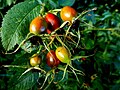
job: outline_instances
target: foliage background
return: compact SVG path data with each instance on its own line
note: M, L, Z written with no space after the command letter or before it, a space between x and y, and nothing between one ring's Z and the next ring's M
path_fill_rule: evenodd
M84 59L87 59L85 61L81 59L73 61L73 66L79 69L83 70L86 75L87 76L83 77L79 76L80 81L80 85L76 80L74 74L71 74L67 73L65 78L63 82L58 83L52 82L48 88L48 90L58 89L59 90L75 90L79 89L88 90L107 90L105 89L114 90L120 90L120 12L119 8L120 2L119 0L41 0L46 3L45 8L46 12L49 10L58 8L62 8L64 6L69 5L73 7L80 13L86 10L93 9L91 8L97 7L97 9L98 10L89 12L81 18L81 22L78 23L78 26L81 30L81 35L80 46L79 48L75 48L71 46L71 51L73 55L77 55L86 56L94 54L96 55ZM6 68L2 66L5 65L11 65L15 66L18 65L30 67L29 62L29 58L37 51L33 49L35 48L27 48L27 51L34 50L30 53L26 52L25 50L26 46L29 46L30 44L29 42L14 54L9 55L5 55L4 52L6 51L3 47L3 42L1 39L3 34L1 33L2 31L2 25L3 19L8 11L9 10L15 5L19 3L28 0L20 0L22 1L14 0L0 0L0 32L0 85L0 90L10 90L8 89L17 90L37 90L38 87L43 83L44 79L45 76L41 73L38 74L38 72L33 70L34 71L31 71L26 74L19 80L18 79L22 73L27 69L25 68L20 68L12 67ZM56 74L56 80L60 80L58 79L62 77L63 72L59 71L60 72ZM30 14L31 18L31 19L37 15L37 13L36 12L33 16L34 11ZM44 67L46 70L50 70L50 68L43 62ZM27 32L23 32L25 33L22 33L23 38L25 37ZM37 83L38 77L39 79L40 85ZM42 57L44 60L45 56L43 53ZM9 30L7 34L8 36L10 35ZM40 3L42 1L40 0L36 0ZM17 47L17 45L15 45L13 49ZM16 14L12 12L13 16ZM91 26L95 26L96 28L91 27ZM7 40L5 37L4 41ZM16 43L19 44L19 42ZM26 21L29 22L31 21ZM49 84L49 79L48 82Z

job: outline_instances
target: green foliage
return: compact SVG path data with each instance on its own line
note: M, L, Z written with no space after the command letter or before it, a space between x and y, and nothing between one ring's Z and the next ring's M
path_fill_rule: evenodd
M0 0L0 14L3 20L0 26L0 51L1 49L0 56L0 90L36 90L40 89L55 90L111 90L119 90L120 86L120 12L118 7L120 4L120 0L112 0L111 2L107 0L47 0L22 0L23 2L16 0ZM29 34L29 26L34 17L41 15L45 15L48 11L56 14L60 18L59 12L62 7L67 6L65 5L71 6L77 10L78 14L73 23L69 24L65 23L61 20L61 29L56 30L52 34L48 34L45 32L38 35ZM55 50L59 46L64 46L70 51L71 57L71 66L61 63L58 67L54 68L50 68L46 63L46 55L49 50ZM41 64L35 67L31 67L29 63L30 57L36 53L40 54L41 60ZM4 12L5 8L9 8L8 9L7 13ZM11 53L4 53L9 51ZM92 9L96 7L96 10Z
M5 16L3 20L2 27L3 27L2 30L1 34L2 36L2 42L3 46L7 52L8 51L11 50L15 45L20 43L25 37L27 34L29 30L28 31L29 27L29 20L30 22L33 18L34 17L38 15L39 15L40 6L39 3L38 3L35 1L28 1L30 0L23 2L16 5L9 10Z
M7 6L7 5L10 6L13 2L15 5L16 1L17 0L0 0L0 9L1 9Z
M75 2L75 0L58 0L60 6L72 6Z
M14 85L14 84L8 89L11 90L25 90L32 89L33 86L37 83L38 77L38 73L36 72L29 72L27 73L23 76L20 78L19 79L17 82L18 83Z

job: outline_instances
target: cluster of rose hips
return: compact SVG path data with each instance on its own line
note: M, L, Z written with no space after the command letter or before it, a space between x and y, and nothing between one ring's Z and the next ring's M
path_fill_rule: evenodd
M52 67L56 67L61 63L59 62L68 63L70 62L70 58L68 50L64 47L59 47L55 50L57 51L51 50L49 51L46 56L46 61L48 66ZM30 62L31 66L36 66L40 64L41 62L41 56L40 58L39 54L35 54L30 58Z
M60 19L55 15L51 13L47 13L44 17L40 16L34 18L30 24L30 33L36 34L40 34L40 33L45 31L49 34L56 29L60 27ZM69 6L66 6L62 8L60 12L60 16L63 21L67 21L71 22L73 18L77 15L77 12L73 8Z
M36 17L31 21L30 26L30 33L32 33L36 35L38 35L42 33L43 32L47 32L49 34L60 27L60 19L54 14L49 12L44 16L40 16ZM59 46L61 47L57 47L57 49L55 51L53 50L48 51L47 56L46 54L46 59L47 65L51 67L55 67L59 65L61 63L59 62L68 63L70 62L70 55L68 51L64 46ZM67 21L71 23L74 17L77 16L77 13L75 9L69 6L66 6L62 8L60 12L60 16L63 21ZM41 60L41 59L38 54L34 54L31 58L30 60L30 64L33 66L35 66L39 64L40 64Z

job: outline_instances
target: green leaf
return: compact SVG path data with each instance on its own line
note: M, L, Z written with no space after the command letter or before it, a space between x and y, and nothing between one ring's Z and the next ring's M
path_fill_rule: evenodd
M84 44L86 49L90 49L94 48L94 44L95 44L94 40L86 38L85 38L81 41L83 42L83 46Z
M113 15L108 11L104 13L103 14L104 17L101 19L102 21L106 19L111 17Z
M94 48L94 40L90 39L89 38L86 44L86 49L89 49Z
M0 78L0 82L1 86L0 84L0 90L5 90L6 86L5 82L1 79Z
M104 90L101 82L98 78L97 80L95 80L92 82L93 86L93 90L97 90L95 89L100 90Z
M27 0L27 1L19 3L20 4L17 4L10 9L5 16L2 23L2 33L1 31L2 35L1 33L2 39L2 44L6 51L8 51L12 49L15 45L20 43L23 39L24 41L24 39L26 35L29 31L29 26L30 22L35 16L39 15L40 7L39 3L36 1L31 0Z
M13 2L15 0L7 0L7 4L10 6Z
M29 53L30 53L35 50L37 50L39 46L35 45L31 45L33 44L29 42L31 41L28 41L24 43L21 47L23 50Z
M58 0L60 6L72 6L75 2L75 0Z
M37 83L38 77L39 76L37 72L29 72L24 75L26 76L21 77L18 81L18 83L11 88L9 89L12 90L26 90L30 89Z
M110 90L119 90L120 89L120 85L119 84L115 84L115 86L114 84Z
M120 62L114 62L115 68L120 71Z
M53 0L49 0L49 2L55 9L57 6L57 5Z
M93 24L97 23L96 22L95 15L93 11L89 11L91 12L88 12L88 14L84 16L88 19L86 20L92 21Z

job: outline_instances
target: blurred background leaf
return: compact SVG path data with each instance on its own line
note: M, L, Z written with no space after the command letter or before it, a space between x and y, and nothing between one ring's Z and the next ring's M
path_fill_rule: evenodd
M59 5L62 6L72 6L75 2L75 0L58 0Z

